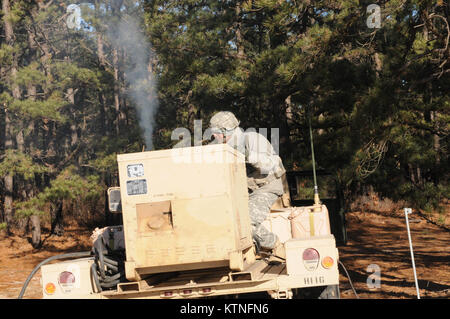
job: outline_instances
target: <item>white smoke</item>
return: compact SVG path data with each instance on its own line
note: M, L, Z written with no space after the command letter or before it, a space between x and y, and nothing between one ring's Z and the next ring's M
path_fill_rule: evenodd
M153 149L152 135L154 127L154 117L158 107L158 102L156 86L157 86L156 79L149 69L149 62L153 57L150 43L139 26L137 19L128 15L122 18L118 24L110 26L109 35L110 41L115 48L124 50L128 59L124 64L124 73L129 86L128 92L132 99L136 108L139 124L144 134L144 138L147 150Z

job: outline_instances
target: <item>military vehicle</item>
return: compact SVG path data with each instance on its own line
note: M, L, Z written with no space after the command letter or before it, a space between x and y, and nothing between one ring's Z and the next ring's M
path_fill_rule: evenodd
M297 181L304 175L294 172L283 176L285 192L272 207L269 217L264 221L265 227L277 234L286 248L286 259L277 258L259 249L252 239L248 205L248 194L244 156L226 144L209 145L117 155L120 186L108 189L109 208L111 212L122 214L123 224L94 230L92 237L93 246L91 251L55 256L40 263L29 276L19 296L23 297L27 284L37 270L41 269L43 298L88 298L121 299L145 298L152 299L236 297L259 293L275 298L339 298L338 250L332 228L339 230L338 238L345 241L345 229L341 220L340 227L330 225L330 221L342 216L342 212L334 210L331 215L315 191L313 200L305 206L292 206L292 202L303 202L296 195L302 187ZM68 260L55 263L49 261L68 258Z

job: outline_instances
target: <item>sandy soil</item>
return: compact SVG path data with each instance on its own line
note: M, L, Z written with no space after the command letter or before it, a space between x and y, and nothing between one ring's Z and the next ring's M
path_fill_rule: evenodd
M359 298L370 299L405 299L417 298L414 276L405 218L403 211L394 213L384 214L372 212L354 212L347 214L348 230L349 239L347 245L339 248L340 260L344 265L349 274ZM412 243L420 296L422 298L450 298L450 215L448 212L444 227L435 224L432 217L424 216L416 213L409 216ZM345 272L340 268L340 281L341 299L356 298ZM375 282L373 276L376 267L369 265L378 265L380 274L380 287L374 287Z
M405 220L403 213L352 212L347 214L348 232L348 245L338 247L341 261L347 269L359 299L412 299L417 298ZM32 248L28 238L17 235L8 237L0 233L0 298L17 298L27 277L39 262L51 256L65 253L90 250L91 246L89 238L93 230L72 227L67 229L63 237L43 235L44 244L41 249L36 250ZM416 213L409 217L416 266L421 298L450 298L450 248L449 213L446 222L447 228L438 226ZM41 275L39 270L28 286L23 298L43 298L40 283ZM345 272L340 266L340 284L341 298L346 299L356 298ZM369 288L368 283L377 284L372 278L374 268L368 270L369 265L378 265L380 273L380 281L378 287Z
M92 232L91 230L70 227L65 230L64 236L49 236L46 234L42 234L43 243L42 247L38 250L32 248L28 238L16 234L6 238L4 234L0 235L0 299L11 298L17 298L19 295L24 283L36 265L47 258L56 255L72 252L86 251L91 249L91 243L89 238ZM27 287L23 298L42 298L41 277L40 269L34 276Z

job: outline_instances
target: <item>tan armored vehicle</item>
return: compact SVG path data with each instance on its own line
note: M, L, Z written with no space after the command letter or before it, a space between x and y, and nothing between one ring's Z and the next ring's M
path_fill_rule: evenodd
M292 298L305 288L318 287L326 288L321 297L339 298L338 252L334 236L330 233L330 225L327 207L316 200L314 205L303 207L292 207L288 190L272 208L270 215L264 223L267 228L276 233L286 247L286 260L275 260L256 250L252 240L249 214L245 164L243 155L225 144L211 145L118 155L120 187L109 189L110 210L122 213L123 226L110 227L94 232L94 247L92 252L84 258L41 266L43 298L196 298L266 292L273 298Z

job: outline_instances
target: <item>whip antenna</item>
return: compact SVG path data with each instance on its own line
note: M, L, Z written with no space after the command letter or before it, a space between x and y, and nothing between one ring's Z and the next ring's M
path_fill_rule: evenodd
M315 163L314 147L313 143L313 139L311 121L311 114L312 112L310 108L308 114L309 131L311 148L312 158L313 171L314 187L314 205L320 206L319 205L321 204L319 196L317 181Z

